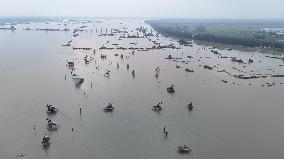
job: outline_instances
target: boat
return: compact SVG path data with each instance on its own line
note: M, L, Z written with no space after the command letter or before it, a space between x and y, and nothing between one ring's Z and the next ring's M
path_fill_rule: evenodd
M244 63L242 59L237 59L236 57L232 57L234 58L231 58L231 61L240 63Z
M174 58L170 55L169 54L167 58L164 59L172 59Z
M103 75L108 78L110 77L110 71L108 69L107 72Z
M47 129L51 131L53 130L57 130L59 126L59 125L54 122L50 121L52 120L46 119L48 120Z
M79 87L84 81L84 78L79 77L81 76L76 75L72 77L74 78L73 79L75 83L75 86Z
M187 68L184 70L187 72L194 72L194 70L189 70L191 69Z
M84 60L85 64L89 64L91 62L89 61L88 61L85 57Z
M42 140L42 143L43 147L48 147L50 144L50 138L45 134Z
M161 104L163 103L161 102L156 105L152 107L154 108L151 110L156 111L161 111L162 109Z
M70 68L74 68L74 62L68 62L68 67Z
M177 151L180 153L188 153L192 150L187 146L185 145L181 146L181 145L177 147Z
M193 109L193 105L191 101L187 106L189 110L192 110Z
M174 87L174 85L171 85L171 86L167 88L167 92L170 93L174 93L175 92Z
M51 105L47 104L46 107L46 109L47 107L46 112L50 114L54 114L58 112L58 109L55 107Z
M111 112L115 109L114 108L110 102L107 107L106 105L105 109L104 107L104 112Z

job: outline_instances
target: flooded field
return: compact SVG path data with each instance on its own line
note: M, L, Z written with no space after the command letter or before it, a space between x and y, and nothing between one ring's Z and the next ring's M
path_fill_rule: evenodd
M76 20L53 21L44 23L17 24L14 29L6 29L0 30L0 71L1 75L0 84L0 158L49 159L88 159L92 158L107 159L115 158L120 159L130 158L143 159L189 158L214 159L267 158L284 158L282 151L284 144L284 106L283 102L284 86L284 62L283 57L255 52L246 52L228 49L221 49L190 43L185 43L169 37L165 37L156 32L142 20L108 19L84 21ZM59 125L58 129L51 131L47 130L47 118L55 122ZM60 110L55 114L46 114L46 104L51 104ZM186 145L191 148L191 152L185 154L176 152L179 145ZM44 149L41 142L45 133L50 137L50 145ZM115 109L111 112L103 111L110 101ZM161 110L153 110L153 106L162 101ZM174 84L174 93L168 93L167 88ZM193 109L187 109L191 101ZM3 28L10 28L10 25L4 25Z

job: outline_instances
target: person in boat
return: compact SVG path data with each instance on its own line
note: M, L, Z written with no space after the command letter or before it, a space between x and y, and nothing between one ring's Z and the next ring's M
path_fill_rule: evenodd
M48 125L47 123L48 128L52 128L53 124L50 119L49 121L48 119Z
M134 78L135 74L134 69L132 72L132 75Z
M159 74L157 72L155 75L155 78L158 78L159 76Z
M157 108L161 108L161 104L162 102L158 103L156 106Z
M107 71L104 75L104 76L109 77L110 77L110 71L108 69Z
M48 112L49 111L53 112L55 109L53 106L49 106L48 108Z
M164 125L163 132L166 137L168 136L168 130L167 132L165 127Z
M168 131L165 131L164 133L167 138L168 135Z
M108 112L113 111L114 108L110 102L109 103L104 109L105 112Z
M111 105L110 101L107 107L108 108L112 108L112 103Z
M52 107L52 105L47 104L46 107L49 112Z

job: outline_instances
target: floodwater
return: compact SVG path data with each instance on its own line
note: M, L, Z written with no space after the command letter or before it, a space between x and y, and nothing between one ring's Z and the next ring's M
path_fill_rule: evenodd
M93 22L71 21L65 23L69 31L36 31L35 28L56 28L65 29L64 22L18 24L15 31L0 30L0 109L0 158L49 159L89 159L134 158L138 159L195 158L207 159L274 158L283 158L284 136L284 109L283 98L284 90L284 77L272 77L252 79L238 79L228 74L243 74L284 75L283 63L281 59L269 58L263 53L222 50L214 49L224 56L241 58L246 64L235 63L228 58L223 58L211 52L211 46L204 46L193 44L193 47L179 45L176 39L167 38L160 35L147 38L118 38L124 34L138 35L136 28L142 26L148 28L148 32L152 29L141 20L104 20ZM163 45L172 44L182 49L173 49L169 48L144 51L135 50L133 56L130 49L99 50L100 46L113 47L128 47L151 48L154 40ZM80 87L76 87L72 78L71 71L66 65L68 60L75 62L75 69L73 73L85 79ZM59 112L55 115L48 116L44 110L47 103L52 104L59 108ZM46 131L47 117L61 125L57 131ZM188 154L181 154L176 152L179 145L189 145L193 151ZM42 137L46 133L51 137L51 144L46 150L41 145ZM115 108L113 112L105 113L102 109L111 101ZM116 33L112 36L100 36L101 32L110 34L112 29L118 29L126 33ZM151 107L162 101L162 111L154 112ZM175 94L167 94L167 89L171 84L175 84ZM88 26L77 32L79 36L73 37L73 29L81 26ZM189 111L185 105L191 100L195 109ZM88 65L84 63L84 55L93 58ZM73 50L72 47L88 47L92 50ZM159 77L154 78L156 66L160 68ZM165 60L168 55L183 59L171 60ZM203 65L216 66L212 70L204 69ZM73 39L70 47L60 46ZM169 133L166 138L163 133L164 125ZM194 73L184 71L185 67L194 70ZM104 72L110 70L110 77L105 77ZM100 54L107 55L107 59L101 59ZM250 57L254 62L250 64L246 63ZM217 72L225 69L229 73ZM131 73L134 68L135 78ZM82 115L78 112L82 107ZM28 27L33 30L23 30ZM129 70L125 67L129 63ZM119 58L122 53L124 58ZM177 64L182 68L176 68Z

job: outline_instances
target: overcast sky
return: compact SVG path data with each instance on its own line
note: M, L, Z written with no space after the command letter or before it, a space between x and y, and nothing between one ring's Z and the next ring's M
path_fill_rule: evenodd
M0 16L81 16L104 17L145 17L168 18L228 18L265 19L269 18L280 19L284 19L284 0L0 0Z

